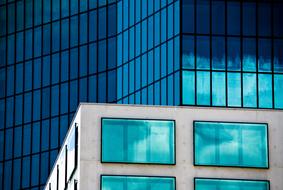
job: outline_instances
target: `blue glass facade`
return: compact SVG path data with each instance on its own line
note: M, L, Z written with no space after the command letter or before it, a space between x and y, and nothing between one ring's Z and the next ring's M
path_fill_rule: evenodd
M117 8L116 0L31 0L0 0L0 7L0 144L0 189L42 189L45 184L50 171L56 158L62 142L65 137L69 124L80 102L116 102L116 36L117 32L116 21Z
M39 0L0 0L0 189L38 189L43 187L65 135L79 102L103 102L139 104L209 106L257 108L283 109L283 29L281 20L283 12L283 4L281 0L266 1L211 0Z
M283 30L282 23L277 19L282 17L283 4L280 0L268 1L250 1L246 2L234 0L233 1L217 0L182 0L182 22L181 27L182 34L181 38L182 48L182 105L214 106L227 107L262 108L279 109L283 108L282 100L283 93L282 89L283 65L282 59L283 51Z

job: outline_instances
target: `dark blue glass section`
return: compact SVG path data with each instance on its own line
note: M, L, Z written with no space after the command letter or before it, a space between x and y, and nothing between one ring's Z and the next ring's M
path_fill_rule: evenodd
M197 21L196 19L197 24L196 25L196 29L197 33L206 34L208 34L210 30L210 5L209 0L200 0L196 1L196 8L197 14L196 12Z
M271 34L271 18L272 12L271 5L268 3L260 3L259 1L258 6L258 34L261 36L270 36Z
M258 71L265 72L271 72L272 68L271 63L271 51L272 49L271 40L265 39L260 39L258 42L258 56L259 54L258 61Z
M194 45L194 38L193 36L189 36L185 35L184 37L183 35L182 52L182 68L187 69L194 69L195 67L195 62Z
M273 54L274 72L279 73L283 73L283 58L282 54L283 50L283 40L275 40L274 42L274 46L273 50L274 50Z
M256 40L252 38L244 38L243 41L243 67L243 71L247 71L254 72L256 71L257 60L256 59Z
M197 39L197 44L196 49L197 53L196 64L197 69L207 69L207 71L210 67L210 41L209 37L202 36L198 36Z
M212 69L215 70L225 70L226 65L225 62L225 38L221 37L213 37L212 40Z
M224 34L225 32L225 1L213 0L212 1L212 24L211 22L212 28L212 33L215 34Z
M233 71L240 71L241 69L241 59L240 42L240 38L228 38L227 45L227 69Z
M227 3L227 30L228 34L233 35L239 35L240 33L240 28L241 30L240 23L240 17L241 19L240 12L240 3L236 1L230 1L228 2Z
M182 10L183 8L182 17L185 18L187 19L182 19L182 32L187 33L193 33L194 31L194 1L192 0L183 0L182 3ZM175 14L179 14L176 12L175 10Z
M243 24L243 35L254 36L255 36L256 32L256 4L254 3L245 2L242 6L243 8L243 14L242 18Z

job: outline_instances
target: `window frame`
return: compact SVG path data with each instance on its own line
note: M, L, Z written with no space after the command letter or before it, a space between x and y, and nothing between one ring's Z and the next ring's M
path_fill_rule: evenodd
M124 175L126 174L122 175L124 174L119 175L111 174L101 174L100 177L100 190L102 190L102 178L105 177L128 177L135 178L146 177L150 179L155 178L159 178L163 179L161 178L165 179L163 178L169 179L173 179L174 181L174 190L177 190L176 185L176 177L174 176L165 176L149 175Z
M104 163L119 164L132 164L151 165L176 165L176 120L174 119L168 119L160 118L162 119L144 118L132 118L114 117L101 117L100 120L100 161L103 165ZM115 162L111 161L103 161L102 156L103 158L103 153L102 155L103 149L103 142L102 144L103 130L102 123L104 119L121 120L137 120L156 121L169 121L173 122L174 134L173 133L174 143L173 147L174 153L173 157L174 159L172 163L163 163L145 162L123 162L119 161Z
M212 167L237 168L244 168L257 169L261 169L266 170L270 168L270 155L269 150L270 152L269 139L269 127L268 123L258 122L243 122L225 121L217 121L199 120L194 120L193 123L193 166L208 167ZM266 132L267 150L267 167L248 166L243 166L227 165L223 165L217 164L213 165L209 164L196 164L196 150L195 125L196 122L202 122L217 123L221 123L244 124L255 124L266 125Z
M200 180L204 179L202 180L212 180L227 181L225 180L234 181L239 181L254 182L267 182L268 186L268 190L270 190L270 180L266 180L252 179L247 179L231 178L218 178L202 177L194 177L194 190L196 190L196 180L200 179Z

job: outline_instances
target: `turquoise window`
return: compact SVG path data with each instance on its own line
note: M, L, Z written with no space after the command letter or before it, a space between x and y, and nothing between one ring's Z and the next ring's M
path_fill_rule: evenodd
M175 190L175 178L173 177L152 177L132 176L101 176L101 190Z
M269 168L268 157L268 133L267 124L238 123L220 122L209 122L196 121L194 124L194 165L211 166L221 166L242 167L265 168Z
M171 120L152 120L130 119L118 119L102 118L102 162L144 163L161 164L175 164L175 122Z
M222 179L211 179L199 178L195 178L195 190L217 190L221 189L230 190L269 190L270 188L270 186L269 181L263 181L265 180L259 181L261 180L242 180Z

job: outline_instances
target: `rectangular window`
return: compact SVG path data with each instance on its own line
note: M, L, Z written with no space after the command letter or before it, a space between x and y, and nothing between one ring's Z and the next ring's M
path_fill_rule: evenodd
M135 163L167 164L175 164L175 122L171 120L155 120L133 119L118 119L102 118L102 162L112 162Z
M268 128L267 124L253 123L243 123L221 122L210 122L194 121L194 164L204 166L225 166L238 167L261 168L269 168L268 153Z
M195 72L191 71L183 71L182 76L182 98L183 104L188 105L194 105L195 103Z
M195 190L209 190L222 189L231 190L229 189L238 190L246 190L250 189L255 190L268 190L270 189L270 185L269 181L259 180L245 180L225 179L213 179L199 178L195 178L194 180L195 186Z
M101 176L101 190L112 190L117 189L121 190L132 189L137 189L134 187L138 187L138 189L149 190L175 190L175 178L173 177L158 177L138 176L103 176L105 175Z

